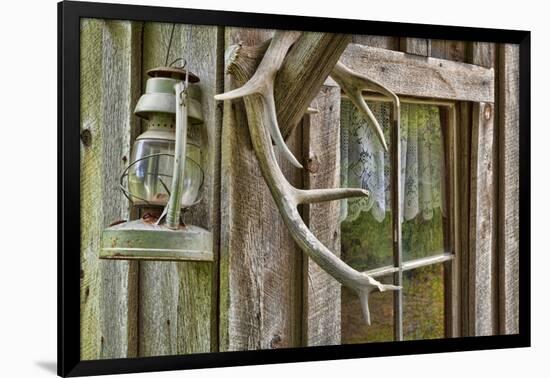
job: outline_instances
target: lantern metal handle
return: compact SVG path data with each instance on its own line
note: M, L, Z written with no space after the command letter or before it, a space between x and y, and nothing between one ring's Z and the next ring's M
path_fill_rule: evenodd
M173 176L170 195L166 209L166 226L172 229L178 229L180 224L181 202L181 194L183 190L183 185L185 161L186 155L188 114L187 101L187 85L180 81L174 85L175 92L176 110L176 136L174 156ZM187 82L187 74L186 79Z

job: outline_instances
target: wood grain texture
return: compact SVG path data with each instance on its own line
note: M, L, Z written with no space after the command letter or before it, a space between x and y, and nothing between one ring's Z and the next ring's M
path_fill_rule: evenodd
M494 104L482 103L475 103L473 109L471 163L470 228L470 267L470 274L471 286L469 291L470 297L470 305L473 311L473 315L470 319L470 333L477 335L493 335L496 331L496 310L495 301L497 290L495 283L495 276L496 258L495 254L496 242L496 213L495 178L494 167L496 162L494 138Z
M323 84L351 40L350 35L328 33L304 32L296 42L288 54L276 77L274 94L277 105L277 117L282 136L286 139L302 117L315 96L304 98L300 93L317 93Z
M212 263L192 262L186 263L146 262L140 263L140 304L139 312L140 322L139 352L140 356L149 356L206 352L216 349L216 261ZM219 201L219 153L221 117L220 110L214 102L213 95L220 89L219 56L221 47L219 39L220 33L217 27L193 26L191 50L187 44L188 26L177 24L175 29L169 63L179 57L188 59L191 71L200 77L202 109L208 134L208 163L204 167L205 177L203 201L184 216L186 222L206 228L214 233L215 261L217 254L217 241L219 237L219 223L217 209ZM146 23L143 34L143 72L155 67L164 65L172 24ZM145 73L142 78L143 85L147 78Z
M383 36L365 35L353 34L351 42L356 44L374 47L387 49L394 50L399 50L399 37Z
M318 96L314 99L313 104L320 112L308 116L304 122L304 154L307 158L304 174L304 188L309 189L334 188L340 187L340 107L341 97L339 87L322 87ZM305 257L303 282L304 288L304 344L309 346L330 345L339 345L341 341L341 285L327 273L312 261ZM340 256L340 200L304 206L304 218L310 229L321 242L338 256Z
M497 230L498 168L499 164L497 147L498 130L495 126L496 108L493 104L474 104L472 116L472 157L471 166L473 170L478 169L478 174L472 173L472 178L471 195L470 243L469 247L470 273L469 303L471 308L469 326L469 335L489 335L498 333L498 277ZM468 42L466 46L464 59L470 63L477 65L491 68L495 66L495 45L490 43ZM446 51L448 55L453 52Z
M472 104L467 102L462 102L458 104L456 111L456 130L455 134L456 142L456 149L454 154L453 165L455 170L454 197L453 195L454 209L454 230L455 250L459 259L460 273L459 281L460 283L460 302L461 306L460 323L460 334L464 336L470 335L469 319L473 316L473 310L471 313L470 298L470 274L469 270L470 240L470 211L471 159L472 137Z
M351 69L367 76L372 79L383 83L390 89L400 95L469 101L479 101L494 102L494 70L464 63L434 58L415 57L404 53L389 50L350 44L342 56L342 62Z
M141 74L141 39L142 23L106 21L103 35L103 71L104 79L102 84L103 106L103 122L104 132L103 137L104 161L103 172L106 188L103 193L104 207L109 210L104 213L104 223L107 225L119 219L129 219L129 203L117 187L118 177L128 163L134 132L138 127L139 122L133 115L133 110L141 92L140 78ZM134 262L123 262L101 261L101 297L102 341L101 358L116 358L135 357L137 353L137 308L138 264Z
M410 54L428 57L431 56L431 43L429 39L415 38L410 38L404 37L399 39L399 49L403 52Z
M81 24L81 220L81 359L90 359L131 357L136 355L137 313L137 264L124 262L115 264L98 260L101 231L112 222L129 217L129 203L117 187L117 180L127 161L130 149L132 129L135 125L131 115L140 88L134 79L140 76L140 40L141 24L124 21L107 21L84 19Z
M457 104L448 108L440 108L440 112L445 155L445 202L448 206L447 216L443 218L444 222L444 251L453 251L454 259L444 264L445 312L445 337L458 337L462 335L462 325L463 319L461 311L462 296L461 285L462 281L461 274L461 268L464 252L460 247L460 227L464 226L460 218L460 206L461 202L459 184L463 175L459 173L460 163L458 157L459 151L459 108ZM466 189L465 193L470 192Z
M489 68L495 67L496 61L496 46L494 43L482 42L468 42L466 46L465 57L465 61L470 63Z
M444 59L454 61L462 62L466 61L467 49L467 42L462 41L450 40L445 40L433 39L430 40L431 50L429 56L436 58Z
M519 45L499 45L499 103L499 154L500 158L499 175L499 237L500 261L499 265L500 279L500 304L500 332L504 334L514 334L519 332L519 173Z
M300 342L300 332L295 327L300 324L299 310L301 306L300 293L301 252L295 244L282 220L261 174L250 140L244 108L241 101L225 101L222 140L221 225L220 268L220 351L265 349L298 346ZM271 35L270 31L236 28L226 28L226 46L242 41L247 45L255 45L267 40ZM301 172L279 158L283 171L291 183L300 186ZM286 141L296 156L301 156L301 133L295 133ZM228 75L225 90L235 88Z
M81 196L80 211L81 239L80 262L80 332L81 336L80 347L80 355L83 360L98 358L100 353L100 320L99 297L100 281L98 261L99 236L103 223L100 204L101 204L102 184L97 178L101 171L102 162L101 89L95 82L102 76L102 62L101 58L102 44L102 30L103 22L96 20L83 20L81 24L81 55L80 59L81 69L80 75L81 91L80 95L81 109L81 122L80 126L81 140L80 152L81 158L80 173L80 190Z

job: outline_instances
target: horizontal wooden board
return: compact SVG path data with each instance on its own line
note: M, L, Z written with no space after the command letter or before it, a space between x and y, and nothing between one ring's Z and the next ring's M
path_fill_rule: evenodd
M478 102L494 102L494 73L493 69L470 64L429 57L416 56L400 52L354 44L349 44L340 60L351 69L385 85L398 94L410 96Z

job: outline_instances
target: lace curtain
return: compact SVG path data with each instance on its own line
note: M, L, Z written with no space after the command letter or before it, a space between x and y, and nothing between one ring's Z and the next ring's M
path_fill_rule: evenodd
M443 146L438 106L402 104L401 121L401 205L403 220L410 220L420 216L426 220L431 220L435 209L440 208L445 213L443 195L445 191L442 176L444 164ZM391 211L391 173L389 153L385 153L368 119L353 107L349 101L342 101L341 150L341 176L342 187L359 187L369 190L372 195L368 198L343 200L341 221L353 221L363 212L370 212L377 221L382 222L387 212ZM390 137L389 123L390 117L390 103L368 102L370 107L383 129L386 140L389 145Z

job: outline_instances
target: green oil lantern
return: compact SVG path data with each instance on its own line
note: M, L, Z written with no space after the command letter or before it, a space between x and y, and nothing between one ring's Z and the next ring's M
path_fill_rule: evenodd
M139 208L143 215L140 219L116 224L102 231L100 259L171 261L213 261L212 245L213 241L211 232L200 227L184 223L181 216L184 211L200 202L204 177L202 166L205 162L206 135L201 108L199 78L184 68L160 67L149 71L145 92L139 99L134 113L147 122L147 130L136 138L132 151L131 162L122 174L120 180L121 189L135 207Z

